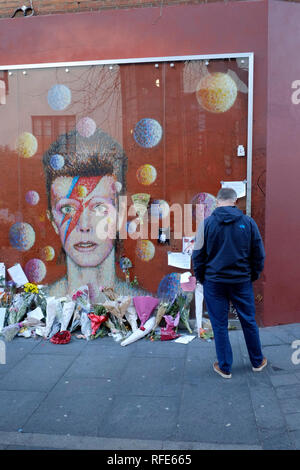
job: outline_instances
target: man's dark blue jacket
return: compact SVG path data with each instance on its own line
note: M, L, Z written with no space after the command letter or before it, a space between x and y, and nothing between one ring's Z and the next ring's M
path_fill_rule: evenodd
M265 252L262 239L257 225L253 219L246 215L235 206L224 206L215 208L211 216L204 220L204 226L199 225L194 250L192 255L193 269L197 280L201 283L205 280L217 282L225 282L232 283L248 281L248 280L255 281L259 276L264 266Z

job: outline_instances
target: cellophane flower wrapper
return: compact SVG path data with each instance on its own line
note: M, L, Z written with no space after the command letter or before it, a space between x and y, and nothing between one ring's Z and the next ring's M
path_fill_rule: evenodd
M107 321L108 320L108 316L106 315L98 315L94 313L92 313L88 314L88 316L91 321L92 332L92 336L94 339L101 325Z
M75 306L73 316L70 328L70 332L74 332L80 325L80 319L81 313L83 310L80 306L76 305Z
M193 333L189 323L190 305L193 295L193 293L187 293L185 294L180 294L176 299L178 306L179 306L180 320L185 327L189 332L189 333Z
M127 321L132 329L133 326L133 328L137 327L137 316L136 311L133 304L133 299L129 296L119 296L117 300L119 311L120 312L119 317L122 324L124 327L124 323ZM131 319L129 323L128 319ZM129 332L126 329L127 333Z
M61 324L56 317L55 317L54 321L52 325L49 333L47 337L49 339L51 339L56 333L60 332L60 328Z
M80 287L72 296L72 301L73 301L85 311L89 314L91 307L91 305L89 297L89 290L87 285Z
M14 324L11 324L3 328L0 333L0 337L3 337L5 341L12 341L15 336L19 333L21 329L26 328L32 328L41 325L41 323L38 319L30 318L32 319L25 320L22 322L18 322Z
M144 329L139 328L135 331L130 334L121 342L121 346L126 346L131 344L136 341L137 341L146 336L151 332L155 323L155 316L151 316L145 323Z
M109 313L109 317L111 322L109 326L111 330L111 333L119 333L117 337L119 338L120 334L124 336L128 335L128 331L125 326L125 321L124 317L128 307L129 307L131 301L131 297L125 297L119 296L121 297L114 301L110 300L106 301L103 305Z
M74 301L64 302L62 309L61 320L61 326L60 330L62 331L66 331L71 320L71 318L74 312L76 304Z
M22 327L17 334L17 336L21 336L25 338L28 338L34 335L35 331L35 329L28 328L26 327Z
M149 296L137 296L133 298L134 305L138 316L140 320L140 326L139 328L143 330L145 322L147 321L152 313L159 303L159 299Z
M180 314L179 311L175 317L175 318L171 315L164 315L163 318L165 319L166 323L166 328L172 329L178 326L180 318Z
M55 321L60 325L60 321L58 321L58 317L59 318L61 319L62 315L62 305L60 299L53 297L48 297L47 299L46 312L46 324L44 332L44 334L46 338L49 336Z
M167 327L165 328L161 328L160 333L160 340L163 341L169 340L173 340L179 337L180 335L172 328Z
M127 309L126 314L125 312L125 317L131 328L132 332L136 331L138 329L138 325L137 322L138 318L137 313L133 304L133 301L131 301L131 303Z
M92 334L91 339L96 339L96 338L105 336L109 333L109 329L107 328L106 323L109 319L109 315L107 311L103 305L99 304L94 304L93 308L93 312L89 314L88 315L91 321L92 330Z
M0 337L1 337L7 342L12 341L13 339L21 329L21 326L17 323L15 324L11 324L3 328L0 333Z
M80 322L81 332L83 336L84 336L86 340L90 340L90 338L92 334L92 330L91 321L88 316L88 313L84 310L81 311Z
M117 341L120 335L119 329L115 326L115 324L112 319L110 315L107 321L106 320L105 325L109 330L109 331L108 335L113 337L113 339ZM123 337L122 334L121 337Z
M45 317L46 315L47 297L46 293L46 289L42 286L31 283L28 283L24 285L24 296L29 296L31 293L34 296L32 300L33 304L37 307L40 307Z
M118 299L119 295L110 287L102 287L100 290L107 300L110 301L108 300L114 301Z
M87 285L84 285L74 292L72 296L72 301L75 302L75 307L73 313L73 317L70 329L71 333L79 327L80 327L82 335L88 340L89 340L92 333L91 321L88 316L91 311L91 305L89 295L89 289Z
M153 330L155 330L159 325L162 320L162 319L166 312L168 307L168 303L166 302L160 302L160 303L157 310L155 320L155 324Z
M12 304L9 309L8 323L9 325L14 324L19 322L24 318L26 314L28 309L30 308L32 301L34 297L34 294L23 294L21 293L14 296Z

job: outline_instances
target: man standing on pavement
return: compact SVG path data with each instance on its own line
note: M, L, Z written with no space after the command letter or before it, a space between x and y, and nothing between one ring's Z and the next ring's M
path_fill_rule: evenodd
M252 283L259 278L264 266L265 251L259 230L254 220L236 207L237 194L232 188L222 188L217 194L217 206L212 215L199 224L192 258L194 273L198 282L203 284L204 297L214 334L215 344L218 361L213 364L214 371L225 378L231 378L231 371L233 359L231 346L228 331L228 320L229 306L230 300L237 312L242 328L249 356L253 371L261 371L267 364L267 359L263 357L257 324L255 318L255 307Z

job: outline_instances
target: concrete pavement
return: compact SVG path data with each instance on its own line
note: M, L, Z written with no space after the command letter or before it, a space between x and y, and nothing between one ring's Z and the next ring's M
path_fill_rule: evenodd
M264 353L270 364L260 373L253 373L241 329L230 331L234 360L231 380L224 380L211 369L215 358L214 340L210 342L197 338L185 345L171 341L161 342L144 339L123 348L109 336L88 342L74 336L68 345L55 345L42 339L16 337L12 342L6 344L6 364L0 364L0 449L133 449L140 450L251 449L300 449L300 365L298 361L296 340L300 340L300 322L298 324L261 328L260 332Z

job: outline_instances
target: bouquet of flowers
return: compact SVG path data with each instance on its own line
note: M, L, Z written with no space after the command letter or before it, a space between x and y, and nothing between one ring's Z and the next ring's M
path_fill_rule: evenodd
M154 315L152 317L151 315L159 303L158 299L151 296L138 296L133 298L133 302L140 322L140 326L133 331L126 339L122 341L121 346L126 346L144 337L150 333L153 329L155 324L156 319Z
M72 300L75 304L75 308L73 310L73 317L70 329L70 331L74 331L79 325L81 328L81 335L76 336L79 338L83 338L89 340L92 334L91 319L87 316L91 311L91 305L89 295L89 289L87 285L83 286L72 295Z
M150 334L150 341L159 340L163 341L175 339L180 336L177 332L177 328L179 323L180 316L180 312L178 310L178 306L173 304L161 303L159 307L156 318L156 322L154 327ZM162 319L166 320L165 321L165 327L161 327L159 331L155 328L160 324Z
M23 292L18 292L12 297L12 301L8 313L8 324L14 324L21 321L29 310L40 307L43 313L44 317L46 317L47 300L45 292L39 287L35 284L31 283L26 283L23 288Z
M100 290L103 294L107 300L109 300L113 301L117 300L119 296L118 295L111 287L101 287Z
M169 303L161 301L158 306L155 319L155 324L153 330L154 330L158 327L168 308Z
M32 294L33 294L33 296L32 300L35 306L35 307L39 307L41 308L44 315L45 317L46 311L47 302L46 299L47 299L46 294L43 289L43 288L32 283L26 283L24 286L24 292L23 297L24 297L26 301L30 299Z
M10 341L19 333L21 329L25 328L36 327L40 325L43 325L40 321L34 318L29 318L25 320L24 321L15 323L16 324L11 324L5 327L1 330L0 335L1 336L3 337L5 341Z
M125 325L126 319L124 318L128 308L131 303L131 297L121 296L114 300L107 300L103 305L109 314L109 318L106 323L112 334L119 334L114 338L118 340L123 338L122 337L128 335L128 330Z
M21 293L17 293L13 298L8 313L8 323L9 325L18 323L19 322L24 318L26 314L28 309L30 308L34 295L34 294L25 295Z
M140 320L140 329L144 331L144 325L149 318L152 313L159 303L159 299L149 296L138 296L133 298L133 300L135 308L137 312L137 314Z
M125 317L131 328L132 332L136 331L138 329L137 320L138 318L136 310L134 306L133 301L131 301L130 305L129 305L125 314Z
M87 316L89 317L91 321L92 331L91 339L96 339L96 338L105 336L108 332L109 331L105 324L108 321L109 317L105 307L102 305L95 305L94 308L94 313L91 313Z
M188 331L192 334L192 330L189 324L190 303L192 299L192 293L187 293L183 294L181 293L176 296L174 303L175 303L175 308L177 308L180 315L180 320Z
M72 301L76 302L76 305L82 307L85 311L89 312L90 309L89 292L88 286L83 286L72 295Z
M61 300L54 297L48 297L46 300L46 325L43 333L45 338L51 336L59 331L60 327L60 321L57 319L62 317L62 307Z

